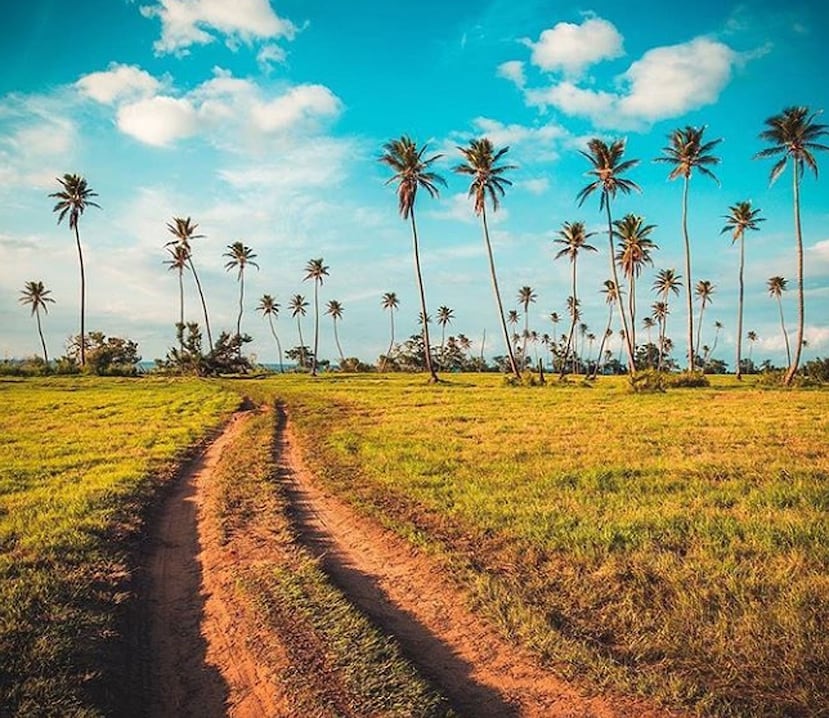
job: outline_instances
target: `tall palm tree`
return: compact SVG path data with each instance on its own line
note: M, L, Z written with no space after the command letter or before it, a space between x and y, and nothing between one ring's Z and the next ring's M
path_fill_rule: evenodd
M658 321L660 326L660 348L664 346L666 335L666 323L669 312L668 307L668 297L671 292L678 296L681 285L681 275L676 274L675 270L673 268L659 270L653 285L653 289L660 296L661 300L658 304L664 304L664 311L654 315ZM661 371L661 351L659 367Z
M613 223L615 237L621 241L615 258L628 282L628 314L630 321L630 340L635 352L636 344L635 333L636 311L636 282L646 264L653 264L651 252L659 247L650 239L650 235L655 228L655 225L644 225L642 217L633 214L629 214Z
M300 357L301 368L305 368L307 364L307 359L305 355L305 348L301 328L301 318L305 316L308 303L301 294L295 294L291 299L289 305L291 311L292 317L296 318L299 339Z
M806 165L811 168L816 178L818 174L818 166L813 153L818 150L829 150L829 146L818 141L829 134L829 126L816 123L815 119L818 113L810 112L809 107L786 107L782 113L769 118L765 122L766 128L759 137L772 145L757 153L754 158L774 157L782 155L772 168L769 183L773 183L785 168L787 161L791 158L793 179L793 197L797 260L798 294L798 333L794 361L790 363L783 382L790 385L799 366L803 337L805 317L805 309L803 275L803 249L800 210L800 181Z
M696 345L697 351L700 346L704 311L707 305L712 302L712 296L716 288L714 284L708 280L699 280L695 286L695 296L700 302L700 310L697 330Z
M658 326L658 340L657 371L661 371L666 337L666 328L667 318L669 314L669 304L665 301L657 301L652 304L652 315Z
M263 316L267 316L271 332L277 344L280 373L284 373L284 369L281 344L273 324L273 318L278 316L280 306L271 294L263 294L256 309L262 312Z
M58 200L53 208L53 212L59 212L58 219L59 225L68 213L69 219L69 229L74 232L78 254L80 271L80 352L81 366L85 365L85 271L83 259L83 255L78 226L80 217L88 206L100 208L98 204L90 199L99 195L88 186L86 179L78 175L66 173L62 178L56 178L63 189L50 195Z
M179 245L183 247L187 255L188 266L193 274L201 302L209 346L212 352L213 347L212 336L206 303L201 284L192 259L192 248L190 243L194 239L204 238L204 235L196 234L198 225L192 222L190 217L184 218L174 217L171 223L167 223L168 231L175 237L164 246Z
M344 309L342 305L339 301L332 299L327 304L326 311L332 318L334 333L335 343L337 347L341 362L345 363L345 359L338 336L337 321L342 319Z
M562 249L557 252L554 259L558 259L564 256L569 258L571 265L572 291L571 297L573 298L574 306L578 306L577 281L577 257L582 250L597 252L596 248L586 241L596 233L586 231L584 223L578 222L564 222L554 242L563 245ZM565 357L569 353L576 324L577 312L572 312L571 326L565 350ZM564 377L565 370L562 366L561 377Z
M749 330L746 335L749 342L749 351L748 360L750 365L752 362L752 355L753 347L754 343L758 340L758 336L756 332L752 330Z
M654 161L667 163L673 166L668 178L672 180L682 176L684 180L682 204L682 221L685 255L687 321L688 329L687 333L689 370L695 371L695 358L693 324L691 250L687 223L688 197L689 182L694 169L709 177L719 184L717 178L709 168L719 163L720 159L711 153L714 147L721 142L721 138L703 143L704 126L698 128L687 126L683 129L676 129L668 136L669 144L663 148L663 154Z
M229 258L225 265L226 272L237 267L237 280L240 286L239 305L239 309L236 326L236 335L241 338L241 322L243 314L244 290L244 271L249 264L259 270L259 265L253 260L257 255L252 252L251 248L245 245L241 241L237 241L232 244L227 246L227 251L222 255ZM241 354L241 341L238 348Z
M486 212L487 196L491 203L493 212L497 211L499 204L499 197L505 196L505 189L513 183L503 176L505 172L515 169L515 165L499 164L508 151L509 146L496 150L488 138L472 139L468 147L457 147L466 160L454 168L455 172L473 177L467 196L474 198L474 213L481 217L485 243L489 262L490 275L500 323L507 352L510 369L516 378L520 378L520 374L515 358L506 325L503 306L498 285L492 248L489 235Z
M605 294L606 303L608 307L608 319L605 332L602 336L596 362L592 375L594 379L597 374L606 341L613 333L611 329L614 307L615 304L619 299L618 289L612 279L604 280L604 289L600 290Z
M724 326L719 320L714 322L715 330L715 336L709 351L704 355L704 359L706 363L711 355L712 357L718 342L718 337Z
M31 313L36 316L37 327L42 346L44 358L44 363L48 368L48 355L40 318L40 309L43 309L44 313L48 313L48 303L53 303L56 301L50 297L51 291L45 288L42 281L27 281L21 293L19 300L23 305L27 304L31 306Z
M177 331L180 346L183 350L184 334L184 300L183 273L189 264L187 262L188 258L187 251L180 244L173 247L165 247L172 258L164 260L164 264L169 265L169 270L176 270L178 274L180 309L179 321L177 327Z
M759 223L766 220L760 216L760 208L751 208L751 201L741 201L728 208L730 213L724 216L726 222L720 234L730 231L732 235L732 244L739 240L740 246L738 305L736 356L737 365L736 372L737 379L741 379L741 371L742 327L744 299L744 276L745 234L746 230L759 230Z
M787 356L787 366L792 367L792 359L789 338L784 319L782 304L782 293L787 290L788 280L780 276L772 276L767 282L769 295L777 299L781 324L781 328L785 343Z
M315 313L314 334L314 347L312 361L312 376L317 377L318 348L319 328L319 300L318 291L319 287L323 282L323 277L328 276L328 271L329 267L323 264L323 258L317 258L308 261L305 268L306 274L304 281L311 279L314 281L314 309Z
M400 215L411 223L415 269L421 307L421 312L425 317L428 313L420 263L418 237L414 212L417 190L422 187L432 198L437 197L439 193L437 185L446 185L444 178L430 169L431 165L443 155L439 154L424 158L427 148L427 144L418 149L415 143L407 136L387 142L383 147L384 153L379 160L388 166L394 173L387 183L396 182ZM422 325L426 367L432 382L438 382L438 377L432 364L428 326L425 321Z
M387 359L391 352L393 347L395 334L394 327L394 312L399 308L399 301L395 292L387 292L383 295L382 302L383 309L389 310L390 318L390 344L381 364L380 371L384 371Z
M437 314L437 321L441 328L442 332L440 348L440 368L443 369L445 340L445 332L447 324L450 324L454 318L454 313L452 309L444 305L439 307Z
M595 191L600 191L600 210L606 210L609 248L609 257L612 279L621 294L621 288L615 262L614 238L613 225L610 204L618 191L628 195L633 190L642 191L637 184L622 175L639 163L638 159L622 160L625 149L625 139L616 140L609 145L597 138L592 138L587 145L587 150L580 153L590 162L591 168L586 174L597 178L585 187L576 195L580 206ZM628 371L631 376L635 373L633 335L630 331L623 303L619 300L618 304L625 348L628 356Z
M522 348L522 358L526 358L526 346L529 335L529 329L528 325L529 317L529 313L528 309L530 303L534 303L537 299L537 295L531 287L527 286L522 286L518 293L518 301L523 306L525 319L524 334L524 340Z

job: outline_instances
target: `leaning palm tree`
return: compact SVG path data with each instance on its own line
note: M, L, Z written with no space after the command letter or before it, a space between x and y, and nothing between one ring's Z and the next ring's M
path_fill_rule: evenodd
M712 302L712 296L716 288L714 284L708 280L699 280L695 287L695 296L700 302L700 308L696 341L696 345L697 351L700 346L704 311L707 305ZM738 379L739 377L739 369L738 371Z
M654 316L659 321L660 327L660 341L659 346L663 348L666 337L666 327L667 317L669 313L668 306L668 295L672 293L678 296L681 285L681 275L677 275L674 268L659 270L653 285L653 289L660 296L661 300L658 304L664 305L664 311L661 312L661 317L655 313ZM661 370L661 353L660 356L660 363L658 368Z
M440 358L440 368L443 369L446 327L454 318L454 313L452 309L444 305L439 307L437 314L437 321L441 328L441 341L439 354Z
M498 164L509 150L509 146L496 150L488 138L472 139L468 147L457 147L466 160L454 168L455 172L473 177L467 195L474 198L474 213L481 217L484 237L489 263L490 274L499 320L501 326L510 369L516 378L520 378L520 374L508 333L497 278L488 228L486 212L487 196L491 203L493 212L497 211L499 204L499 197L505 196L505 187L512 185L511 181L504 177L504 173L516 167L512 165Z
M731 231L733 243L739 240L740 248L738 304L736 358L737 363L736 374L737 379L741 379L741 371L742 327L744 296L744 262L745 234L746 230L758 230L760 222L765 221L760 215L760 208L752 209L750 201L741 201L729 208L729 214L724 217L726 223L720 233Z
M344 309L341 303L337 300L331 299L327 304L326 311L332 318L335 342L340 357L341 363L345 363L345 359L338 336L337 321L342 319Z
M628 316L630 320L630 340L635 352L636 346L635 330L636 314L636 282L646 264L652 265L651 252L659 247L649 238L655 226L643 224L643 218L629 213L621 219L613 222L615 236L620 242L615 258L628 282Z
M714 322L715 330L715 336L711 346L709 350L704 355L704 361L707 363L709 357L714 355L712 354L716 349L718 342L718 337L724 326L719 320Z
M183 247L187 255L188 266L193 274L197 289L202 305L209 346L212 352L213 345L207 307L201 284L192 259L192 248L190 242L194 239L204 238L204 235L196 234L197 224L191 222L191 218L174 217L172 222L167 224L168 231L174 235L174 239L168 242L165 246L177 245Z
M415 143L407 136L387 142L383 147L384 151L380 161L390 167L394 174L386 183L396 182L400 214L404 220L409 219L411 223L415 269L422 315L428 315L426 299L420 263L418 237L414 210L417 190L422 187L432 198L437 197L439 193L437 185L446 185L444 178L430 169L431 165L443 155L438 154L425 159L427 144L418 149ZM438 378L433 366L431 356L428 323L424 322L422 326L426 368L430 375L430 381L437 382Z
M805 313L803 267L803 249L800 210L800 181L806 166L810 167L817 178L818 167L813 153L818 150L829 150L829 146L818 142L822 137L829 136L829 126L815 123L816 114L805 107L787 107L781 114L768 118L765 122L767 128L759 136L772 145L756 154L755 158L773 157L782 155L772 168L769 180L772 184L783 171L789 158L792 160L794 216L797 260L798 294L798 333L794 361L790 361L787 373L784 378L784 384L790 385L798 369L803 341Z
M528 325L529 317L529 304L535 302L537 295L531 286L522 286L518 293L518 301L523 306L525 319L524 334L524 340L522 348L522 358L526 358L526 350L527 340L529 336L529 329Z
M299 339L300 363L303 370L307 365L307 359L305 355L305 347L301 329L301 318L305 316L308 303L301 294L295 294L291 299L289 305L291 311L292 317L296 318Z
M595 191L600 191L600 211L605 208L607 221L609 249L609 258L613 282L621 293L621 288L616 267L614 245L614 235L610 204L611 200L615 198L617 191L627 194L634 190L641 191L640 187L634 182L621 176L639 163L638 159L622 161L625 149L625 140L617 140L608 145L597 137L588 141L587 152L581 151L582 155L593 165L587 174L596 178L576 195L580 206ZM623 303L619 300L618 304L625 348L628 356L628 371L631 376L635 373L633 335L630 331Z
M612 279L604 280L604 289L600 290L605 294L606 302L608 309L608 319L605 332L602 337L599 348L597 358L592 375L594 379L597 375L606 341L613 333L611 327L615 302L619 301L618 289Z
M280 306L271 294L264 294L260 300L259 304L256 309L262 312L263 316L267 316L271 332L275 340L277 345L280 373L284 373L284 368L282 354L281 344L273 323L273 318L278 316Z
M787 356L787 366L792 367L792 359L789 338L785 323L782 305L782 293L787 290L788 280L780 276L773 276L767 282L768 291L770 296L775 297L778 303L781 326L782 333L784 338Z
M169 270L178 272L179 294L180 311L179 316L179 321L177 325L177 333L179 337L180 348L183 350L184 335L184 300L183 273L187 266L188 255L184 247L177 245L174 247L167 247L167 250L171 257L169 260L164 260L164 264L169 265Z
M719 184L718 180L709 167L718 164L720 159L711 153L714 147L721 142L721 138L703 143L704 126L698 128L687 126L683 129L676 129L668 137L669 145L663 148L663 154L654 161L667 163L673 166L669 176L670 181L682 176L684 180L682 203L682 221L685 255L688 358L690 372L695 370L695 358L693 324L691 254L687 220L689 182L694 169L698 169L701 174L709 177Z
M74 231L78 253L80 270L80 354L81 366L85 365L85 273L82 248L80 240L78 226L80 217L88 206L100 208L91 198L99 196L87 184L86 179L78 175L68 173L57 179L63 189L48 196L58 200L54 207L52 212L59 212L58 219L58 225L68 213L69 217L69 231Z
M316 377L317 373L319 325L319 300L318 291L319 287L323 282L323 277L328 276L328 271L329 267L323 264L322 258L308 260L305 268L306 274L304 281L310 279L314 280L314 308L315 312L314 335L314 346L312 360L312 376Z
M394 329L394 312L399 308L399 301L395 292L387 292L383 295L382 302L383 309L389 310L390 316L390 343L387 351L383 358L380 368L380 372L384 371L388 357L391 353L393 348L395 332Z
M564 222L554 242L563 245L562 249L557 252L554 258L558 259L564 256L568 257L571 264L572 292L571 296L574 301L574 305L578 307L577 280L577 257L582 250L597 252L595 247L587 243L587 240L596 233L587 232L584 223L578 222ZM576 312L573 312L570 330L565 351L565 357L569 353L576 324ZM564 376L565 370L563 366L560 377Z
M27 304L31 306L31 313L36 316L37 327L43 351L45 365L48 369L48 356L47 349L42 329L40 314L40 309L43 309L44 313L48 313L48 303L54 303L55 300L50 297L51 291L45 288L42 281L27 281L21 293L22 295L18 300L23 304Z
M232 244L227 246L227 251L222 255L229 258L225 265L226 272L237 267L237 280L240 286L239 305L239 309L236 326L236 333L237 337L241 337L241 322L243 314L244 290L244 272L247 266L249 265L259 269L259 265L253 260L257 255L252 252L251 248L245 245L241 241L237 241ZM241 353L241 341L239 344L239 350Z

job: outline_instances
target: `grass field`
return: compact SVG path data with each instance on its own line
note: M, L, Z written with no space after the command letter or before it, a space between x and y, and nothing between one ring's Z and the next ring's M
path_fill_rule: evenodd
M107 703L114 660L112 652L117 608L125 595L127 544L140 528L141 515L159 486L192 445L223 421L239 402L239 396L216 385L198 381L67 379L49 380L0 380L0 563L0 716L98 716Z
M672 705L691 707L705 714L738 716L829 715L829 518L829 392L764 390L721 378L712 388L633 396L616 381L511 389L494 376L459 377L432 387L416 376L334 376L315 381L295 376L249 386L252 393L276 393L285 401L315 470L340 492L411 539L443 555L476 604L516 640L531 646L562 673L586 679L596 689L607 686L654 695Z

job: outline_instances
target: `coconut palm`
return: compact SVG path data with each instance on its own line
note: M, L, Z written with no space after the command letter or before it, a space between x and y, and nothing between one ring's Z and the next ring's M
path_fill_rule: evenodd
M658 271L656 280L654 281L653 288L661 298L661 303L665 305L660 321L660 316L654 315L660 325L660 348L664 345L666 334L666 322L668 314L668 295L672 293L678 296L681 285L681 275L676 274L675 269L663 269ZM658 367L661 371L661 355L660 358L660 366Z
M694 169L720 184L710 167L719 163L720 159L711 153L714 147L721 142L721 138L703 143L704 126L698 128L687 126L683 129L676 129L668 136L669 144L663 148L663 154L654 161L667 163L673 166L669 174L671 181L681 176L684 181L682 203L682 223L685 251L687 331L689 370L694 371L695 358L693 324L691 250L687 223L689 182Z
M267 316L271 332L277 344L280 373L284 373L284 369L281 344L273 324L273 318L278 316L280 306L271 294L263 294L256 309L262 312L263 316Z
M493 212L497 211L499 204L499 197L505 196L505 187L511 186L511 182L503 174L516 166L499 163L509 150L509 146L496 150L488 138L472 139L468 147L457 147L466 160L454 168L455 172L473 177L467 196L474 198L474 213L481 217L484 237L489 263L490 275L499 319L507 352L510 369L516 378L521 378L509 338L497 278L488 228L486 211L487 197L491 203Z
M575 306L578 306L577 281L577 257L582 250L597 252L596 248L586 241L596 233L586 231L585 225L581 222L564 222L554 242L563 245L562 249L557 252L554 259L558 259L564 256L568 257L571 264L572 292L571 296L574 301ZM570 331L565 351L565 357L569 353L576 324L576 312L573 311ZM562 367L561 377L565 372L564 367Z
M659 329L658 334L658 343L659 349L657 363L657 371L661 371L666 336L665 336L667 320L669 313L669 304L665 301L657 301L652 304L651 308L653 317L656 322Z
M700 310L697 330L697 334L695 347L698 349L700 345L704 311L707 305L712 302L712 296L716 288L714 284L708 280L699 280L695 286L695 296L700 302Z
M314 283L314 345L312 361L312 376L317 377L318 346L319 330L319 287L323 282L323 277L328 276L328 271L329 267L323 264L323 258L317 258L308 261L305 268L306 274L304 281L311 279Z
M709 357L714 355L712 354L716 349L717 344L719 335L722 330L725 326L719 321L714 321L715 331L715 336L709 351L703 357L705 362L707 363Z
M752 330L749 330L746 335L749 342L749 350L748 361L750 366L752 362L752 354L754 343L758 340L758 336L756 332Z
M85 366L85 272L82 249L78 227L80 218L87 207L92 206L100 209L100 205L90 199L99 196L88 185L86 179L78 175L66 173L62 178L56 178L63 189L48 196L58 200L53 208L53 212L59 212L58 219L59 225L68 213L69 219L69 229L74 232L78 254L80 271L80 355L81 365Z
M437 321L440 326L442 331L440 349L439 353L440 359L440 368L443 369L445 341L445 334L446 326L451 323L454 318L454 313L452 309L444 305L439 307L437 314Z
M585 187L576 195L580 206L595 191L600 191L600 210L606 210L611 276L617 288L621 293L621 285L619 281L615 260L613 224L610 203L615 197L618 191L628 195L632 190L641 191L640 187L634 182L621 176L639 163L638 159L622 161L625 149L625 139L616 140L609 145L597 138L592 138L587 145L587 150L580 153L591 163L591 169L586 173L596 179ZM628 356L628 370L632 377L635 372L633 334L629 331L627 318L622 301L618 303L625 348Z
M390 318L390 341L389 348L384 356L380 368L380 372L384 371L387 359L393 349L395 331L394 330L394 312L399 308L399 301L395 292L387 292L383 295L382 302L383 309L389 310Z
M301 318L306 315L306 310L309 304L301 294L296 294L290 299L289 307L291 310L292 317L296 318L299 339L300 359L301 368L305 368L307 364L307 359L305 355L305 347L301 329Z
M646 316L643 320L643 328L647 331L648 335L648 343L652 345L652 336L651 332L655 324L654 320L652 316Z
M782 113L769 118L765 122L766 128L759 137L772 145L757 153L754 158L774 157L782 155L772 168L769 179L772 184L783 171L790 158L792 164L794 216L797 261L798 301L798 333L794 360L790 362L784 381L786 385L790 385L799 366L803 339L805 307L804 294L803 261L803 248L800 209L800 181L806 165L811 168L816 178L818 174L818 166L813 153L819 150L829 150L829 146L818 141L823 137L829 136L829 126L816 123L815 118L818 113L810 112L809 107L786 107Z
M222 256L229 258L225 265L226 271L237 268L237 280L240 286L239 305L239 309L236 326L236 333L239 338L241 335L241 322L243 314L244 290L244 273L247 266L249 265L259 269L259 265L253 260L257 255L252 252L251 248L245 245L241 241L237 241L227 246L227 250ZM241 341L238 348L241 354Z
M326 312L328 314L332 317L335 342L342 363L346 361L342 350L338 336L337 321L342 319L344 308L340 302L332 299L327 303Z
M174 270L178 272L180 311L179 321L177 327L177 332L179 336L180 347L183 349L184 315L184 300L183 273L187 266L188 255L184 247L177 245L174 247L165 247L172 258L163 262L168 265L170 270Z
M766 220L760 216L760 208L752 209L750 201L741 201L729 208L729 214L725 215L726 225L722 228L721 233L732 232L732 243L740 241L740 255L738 279L739 286L738 293L738 307L736 356L737 364L736 375L737 379L741 379L741 346L744 293L744 276L745 234L746 230L759 230L759 223Z
M646 264L652 265L651 252L659 247L649 238L655 226L643 224L643 218L629 213L621 219L614 222L614 235L620 242L615 258L624 275L628 282L628 316L630 320L630 341L635 351L636 345L635 333L636 311L636 282Z
M527 339L529 335L529 326L528 328L529 313L528 309L530 303L534 303L536 301L537 295L531 287L527 286L522 286L518 293L518 301L523 306L525 319L524 334L524 341L522 349L522 358L526 357L526 349Z
M174 239L166 243L166 247L178 245L183 247L187 255L188 266L193 274L202 306L209 346L212 352L213 345L207 307L201 284L192 259L192 248L190 243L194 239L204 238L204 235L196 234L198 225L192 222L190 217L184 218L174 217L171 223L167 223L168 231L174 235Z
M605 294L606 303L608 307L608 319L605 332L602 337L595 366L592 375L594 379L597 374L606 341L613 333L611 327L615 302L616 303L619 299L618 289L612 279L604 280L604 289L600 290Z
M48 356L47 349L42 329L40 314L41 309L48 314L48 303L53 303L56 301L50 297L51 291L45 288L42 281L27 281L21 293L19 300L23 305L27 304L31 306L31 314L36 316L37 327L43 351L45 365L48 367Z
M784 319L782 304L782 293L787 290L788 280L780 276L772 276L767 282L768 291L770 296L775 297L778 303L781 326L781 328L785 343L787 356L787 366L792 367L792 361L789 338Z
M424 287L420 263L418 237L414 211L417 190L422 187L432 198L437 197L439 193L437 185L446 185L444 178L430 169L431 165L443 155L439 154L426 158L427 144L418 149L415 143L407 136L387 142L383 147L384 153L379 160L388 166L394 173L387 183L398 182L397 191L401 218L410 220L412 232L414 259L422 315L428 315ZM426 367L432 382L438 382L438 377L432 365L428 327L428 323L424 322L422 328Z

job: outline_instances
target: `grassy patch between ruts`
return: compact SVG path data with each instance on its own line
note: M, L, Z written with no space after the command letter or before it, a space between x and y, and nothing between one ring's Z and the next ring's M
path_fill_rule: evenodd
M215 384L193 381L60 378L39 380L3 380L0 384L0 667L0 716L96 716L110 711L116 606L125 599L128 544L140 527L142 514L162 481L169 476L191 446L224 420L238 403L238 397Z
M588 677L593 686L636 691L710 715L746 716L825 715L829 710L829 640L824 627L829 624L829 394L822 391L763 391L720 379L711 388L632 396L617 382L524 389L506 388L494 377L466 377L429 387L419 377L335 376L313 381L299 377L273 381L305 443L305 453L317 473L344 494L411 538L441 548L482 609L518 640L533 647L563 674Z

